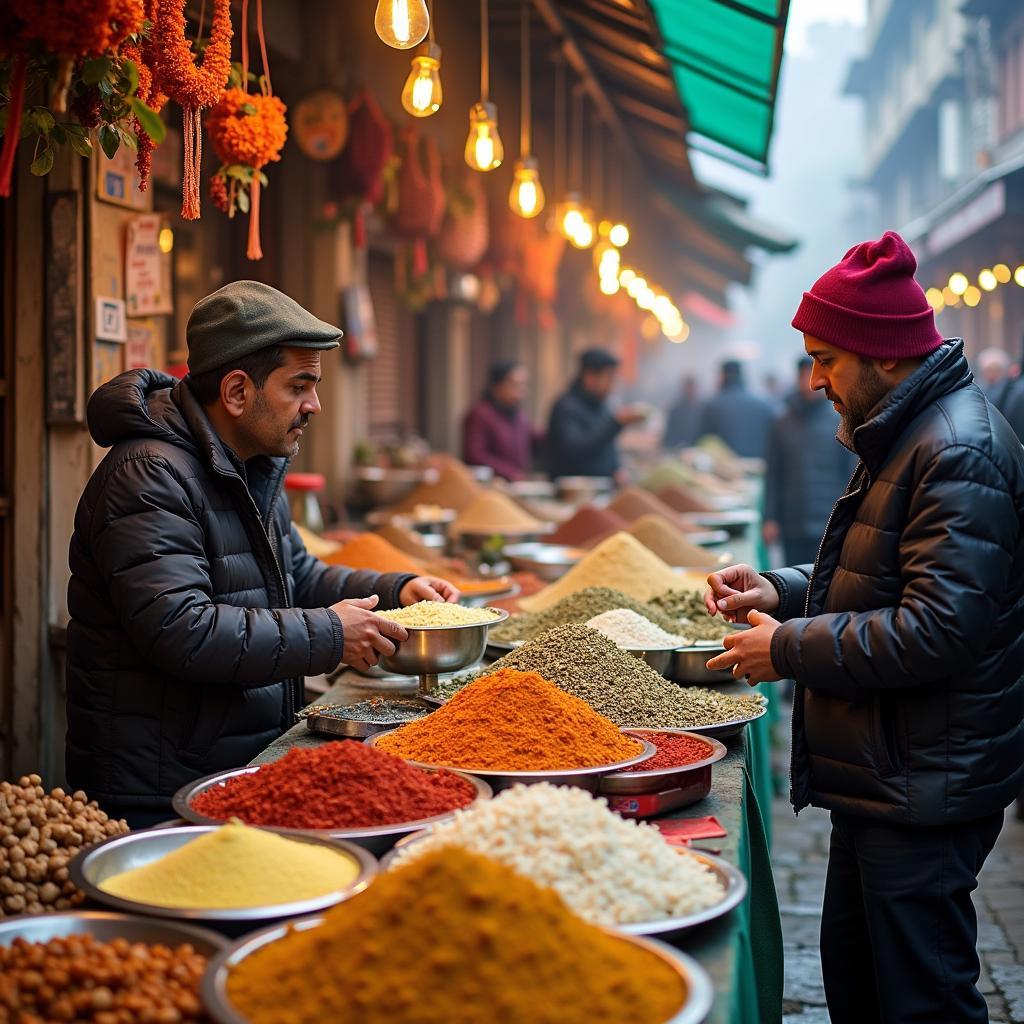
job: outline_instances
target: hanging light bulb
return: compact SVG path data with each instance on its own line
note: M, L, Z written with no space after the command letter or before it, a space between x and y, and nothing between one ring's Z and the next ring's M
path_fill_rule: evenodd
M581 197L575 192L570 192L559 206L558 225L561 232L566 239L571 241L583 225L583 217Z
M950 276L948 283L948 287L952 290L954 294L961 296L965 293L969 285L966 275L960 272L956 272Z
M496 105L489 101L489 33L488 0L480 0L481 35L480 100L470 108L470 124L464 153L467 164L476 171L487 172L500 166L504 158L504 148L498 130Z
M990 269L985 268L978 274L978 282L981 289L985 291L993 291L997 286L999 282L994 272Z
M503 145L498 131L496 106L492 103L482 100L472 107L470 113L470 127L465 149L465 158L468 165L473 169L484 172L495 169L502 163L504 156Z
M427 36L430 20L425 0L378 0L374 22L376 31L381 40L389 46L400 50L409 49L418 45Z
M1005 263L997 263L992 269L997 281L1001 284L1006 284L1011 280L1012 276L1010 269Z
M602 293L608 296L612 296L618 293L620 289L620 285L617 278L613 276L602 276L600 279L600 289Z
M630 233L628 227L623 223L619 222L612 225L608 233L609 240L613 245L620 249L627 245L630 239Z
M596 239L596 227L592 210L588 207L582 207L579 211L580 220L573 235L569 237L570 244L579 249L589 249L594 243Z
M509 202L511 210L521 217L528 219L535 217L542 211L545 203L545 196L539 177L537 161L531 157L527 157L517 162L514 173L514 177L509 196Z
M619 275L619 279L620 283L623 287L627 287L632 281L636 279L637 275L634 269L628 266L621 269Z
M441 61L441 48L432 42L428 42L412 59L412 68L404 86L401 99L404 109L412 116L422 118L431 116L440 109L443 99L443 91L439 72Z

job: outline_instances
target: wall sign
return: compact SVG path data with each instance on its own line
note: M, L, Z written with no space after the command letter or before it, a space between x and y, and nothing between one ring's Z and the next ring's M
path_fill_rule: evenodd
M128 317L172 313L172 305L169 284L170 274L164 272L168 256L161 251L159 241L162 222L160 215L148 214L133 218L126 227L125 286Z
M103 296L97 296L95 300L95 336L97 340L102 340L123 343L127 341L127 335L125 309L125 302L121 299Z
M113 159L109 159L98 147L94 147L97 159L96 172L97 198L105 202L133 209L144 210L149 208L149 193L140 192L138 187L139 179L135 164L136 154L123 144L117 151Z

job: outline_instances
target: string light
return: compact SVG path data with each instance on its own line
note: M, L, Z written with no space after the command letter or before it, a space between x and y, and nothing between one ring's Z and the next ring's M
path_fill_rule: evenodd
M998 263L993 268L993 272L997 280L1001 284L1007 284L1012 278L1012 274L1010 268L1004 263Z
M942 290L932 287L927 290L926 294L926 298L929 303L936 312L941 312L945 305L945 302Z
M995 290L999 283L997 278L992 270L987 268L980 271L978 278L978 283L981 289L987 292Z
M965 305L972 308L977 306L981 300L982 294L980 290L975 286L969 285L964 292L962 297Z
M379 0L376 9L374 23L377 34L385 44L393 48L404 50L417 46L426 36L429 28L430 20L425 0Z
M1024 265L1022 265L1017 267L1014 273L1014 280L1017 285L1024 288Z
M963 296L969 286L968 278L963 273L957 272L950 276L948 286L955 295Z
M412 60L412 68L404 86L401 98L402 106L410 115L420 118L429 117L440 109L443 99L443 91L439 72L441 61L441 48L430 41Z
M532 146L531 129L531 82L530 53L531 47L529 6L526 0L521 0L521 86L520 109L520 158L516 165L509 195L510 210L527 220L540 214L545 204L545 194L540 181L538 161L531 155Z
M504 158L504 148L498 129L496 105L489 101L489 37L488 0L481 0L480 6L481 28L481 61L480 100L470 109L470 126L464 152L465 160L470 167L481 172L488 172L500 166Z

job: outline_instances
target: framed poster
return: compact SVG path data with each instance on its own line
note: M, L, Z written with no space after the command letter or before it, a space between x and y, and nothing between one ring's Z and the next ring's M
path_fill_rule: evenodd
M95 328L94 332L96 340L102 340L122 343L127 341L127 332L124 300L107 296L97 296L95 300Z
M131 218L127 226L125 260L125 288L128 317L170 313L173 309L170 290L167 286L171 275L165 272L164 264L170 257L161 251L159 240L163 220L159 214L146 214Z
M138 210L147 210L150 206L150 194L139 191L139 179L135 164L136 154L125 145L121 145L111 160L96 146L94 146L96 165L96 184L97 198L107 203Z
M127 337L124 366L125 370L159 366L161 361L158 357L160 338L156 322L148 318L131 319L127 326Z
M46 421L51 424L84 422L81 362L83 338L83 318L79 315L81 229L80 200L78 191L50 192L47 197L45 252L46 273L45 344L46 383Z

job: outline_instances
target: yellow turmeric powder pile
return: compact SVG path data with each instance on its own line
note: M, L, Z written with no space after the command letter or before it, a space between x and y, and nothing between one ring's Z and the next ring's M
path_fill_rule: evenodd
M540 887L502 864L451 846L379 877L366 891L328 911L321 926L289 934L257 951L232 969L226 986L234 1008L252 1024L469 1024L665 1024L681 1008L686 994L683 982L671 968L653 954L584 922L570 911L553 890Z
M428 764L460 768L499 771L540 771L598 766L628 759L642 752L640 742L621 733L618 727L583 701L565 693L538 674L503 669L473 681L433 714L380 736L375 746L404 758Z
M200 836L157 860L108 878L100 883L100 888L120 898L167 907L215 909L260 907L311 899L342 889L353 881L359 873L359 864L343 850L298 841L235 822Z

